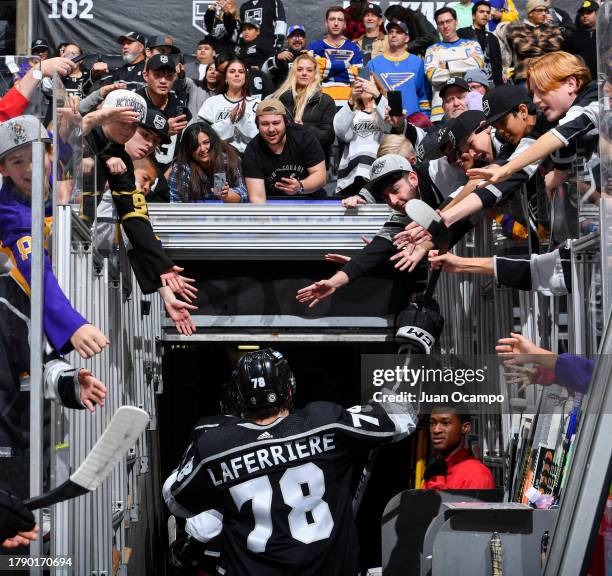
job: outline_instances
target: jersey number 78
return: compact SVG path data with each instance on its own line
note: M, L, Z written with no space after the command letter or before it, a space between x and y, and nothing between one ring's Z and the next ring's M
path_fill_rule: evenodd
M322 498L325 490L324 472L313 462L287 469L278 482L283 500L291 509L287 519L292 537L301 542L308 544L328 538L334 526L333 519L328 505ZM230 493L239 511L245 503L251 500L255 522L255 526L247 538L247 548L253 552L260 553L265 551L266 545L273 532L271 507L272 503L273 490L269 477L265 475L242 483L230 488ZM306 489L301 488L306 484Z

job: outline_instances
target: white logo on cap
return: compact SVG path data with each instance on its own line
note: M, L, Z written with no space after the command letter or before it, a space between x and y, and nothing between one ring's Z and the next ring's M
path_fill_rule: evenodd
M446 134L448 130L448 128L443 128L439 131L438 136L438 143L440 143L442 141Z
M383 160L374 164L372 167L372 175L374 176L378 176L383 170L386 163L386 162L387 161Z
M454 147L456 144L456 139L454 134L451 129L450 131L449 129L448 134L449 139L453 145Z
M483 100L483 112L486 117L488 117L490 114L490 105L488 100Z
M456 80L454 77L451 77L447 82L447 84L454 84Z
M38 45L42 44L42 41L40 40L38 40L34 43L37 45Z
M166 119L163 117L157 114L156 113L153 122L154 127L160 130L164 129L166 125Z
M164 55L161 55L160 58L160 62L165 64L168 63L168 56Z
M425 150L423 144L419 144L417 147L417 158L420 162L421 161L424 159L425 155Z
M17 145L25 143L27 139L27 132L25 128L21 124L17 122L12 122L9 126L13 134L13 140L15 145Z
M122 97L116 99L116 107L132 107L139 116L138 120L141 121L143 120L146 114L146 109L139 100L129 97Z

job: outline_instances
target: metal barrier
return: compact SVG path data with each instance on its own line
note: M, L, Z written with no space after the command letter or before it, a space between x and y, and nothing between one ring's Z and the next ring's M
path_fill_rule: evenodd
M84 361L72 354L71 359L74 365L88 368L105 383L108 389L107 403L94 414L55 408L53 446L54 484L60 484L84 457L100 435L116 409L125 404L137 406L149 412L151 419L148 433L143 434L128 456L98 490L93 493L57 505L53 512L52 555L64 554L73 556L73 568L64 574L111 573L115 553L115 563L127 565L130 553L127 546L130 531L148 531L150 519L142 513L140 492L144 483L149 483L152 491L154 482L150 461L156 461L151 451L149 434L156 434L155 396L161 385L161 357L158 344L161 331L161 303L157 296L143 296L130 272L124 259L119 269L103 258L94 249L90 230L84 225L70 206L60 206L54 228L58 239L56 255L60 282L76 308L110 337L111 346L91 361Z

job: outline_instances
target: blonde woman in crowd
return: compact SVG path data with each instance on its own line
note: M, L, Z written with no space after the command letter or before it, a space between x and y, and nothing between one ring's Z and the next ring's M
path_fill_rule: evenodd
M284 105L287 111L289 120L310 128L323 148L327 160L329 149L335 138L334 127L334 117L336 113L336 106L334 100L328 95L321 92L317 61L309 54L301 54L294 60L286 80L271 97L278 98Z

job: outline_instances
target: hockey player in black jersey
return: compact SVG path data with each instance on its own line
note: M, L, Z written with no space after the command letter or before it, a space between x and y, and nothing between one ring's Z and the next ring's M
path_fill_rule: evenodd
M291 410L295 389L295 380L287 362L280 353L267 349L246 354L238 364L227 387L239 416L201 421L180 465L166 481L163 492L166 503L175 515L191 517L205 510L217 509L223 513L223 539L224 563L227 575L290 576L354 576L359 573L357 539L351 504L351 478L355 452L405 437L415 429L415 417L402 406L373 403L346 409L330 402L314 402L299 410Z

